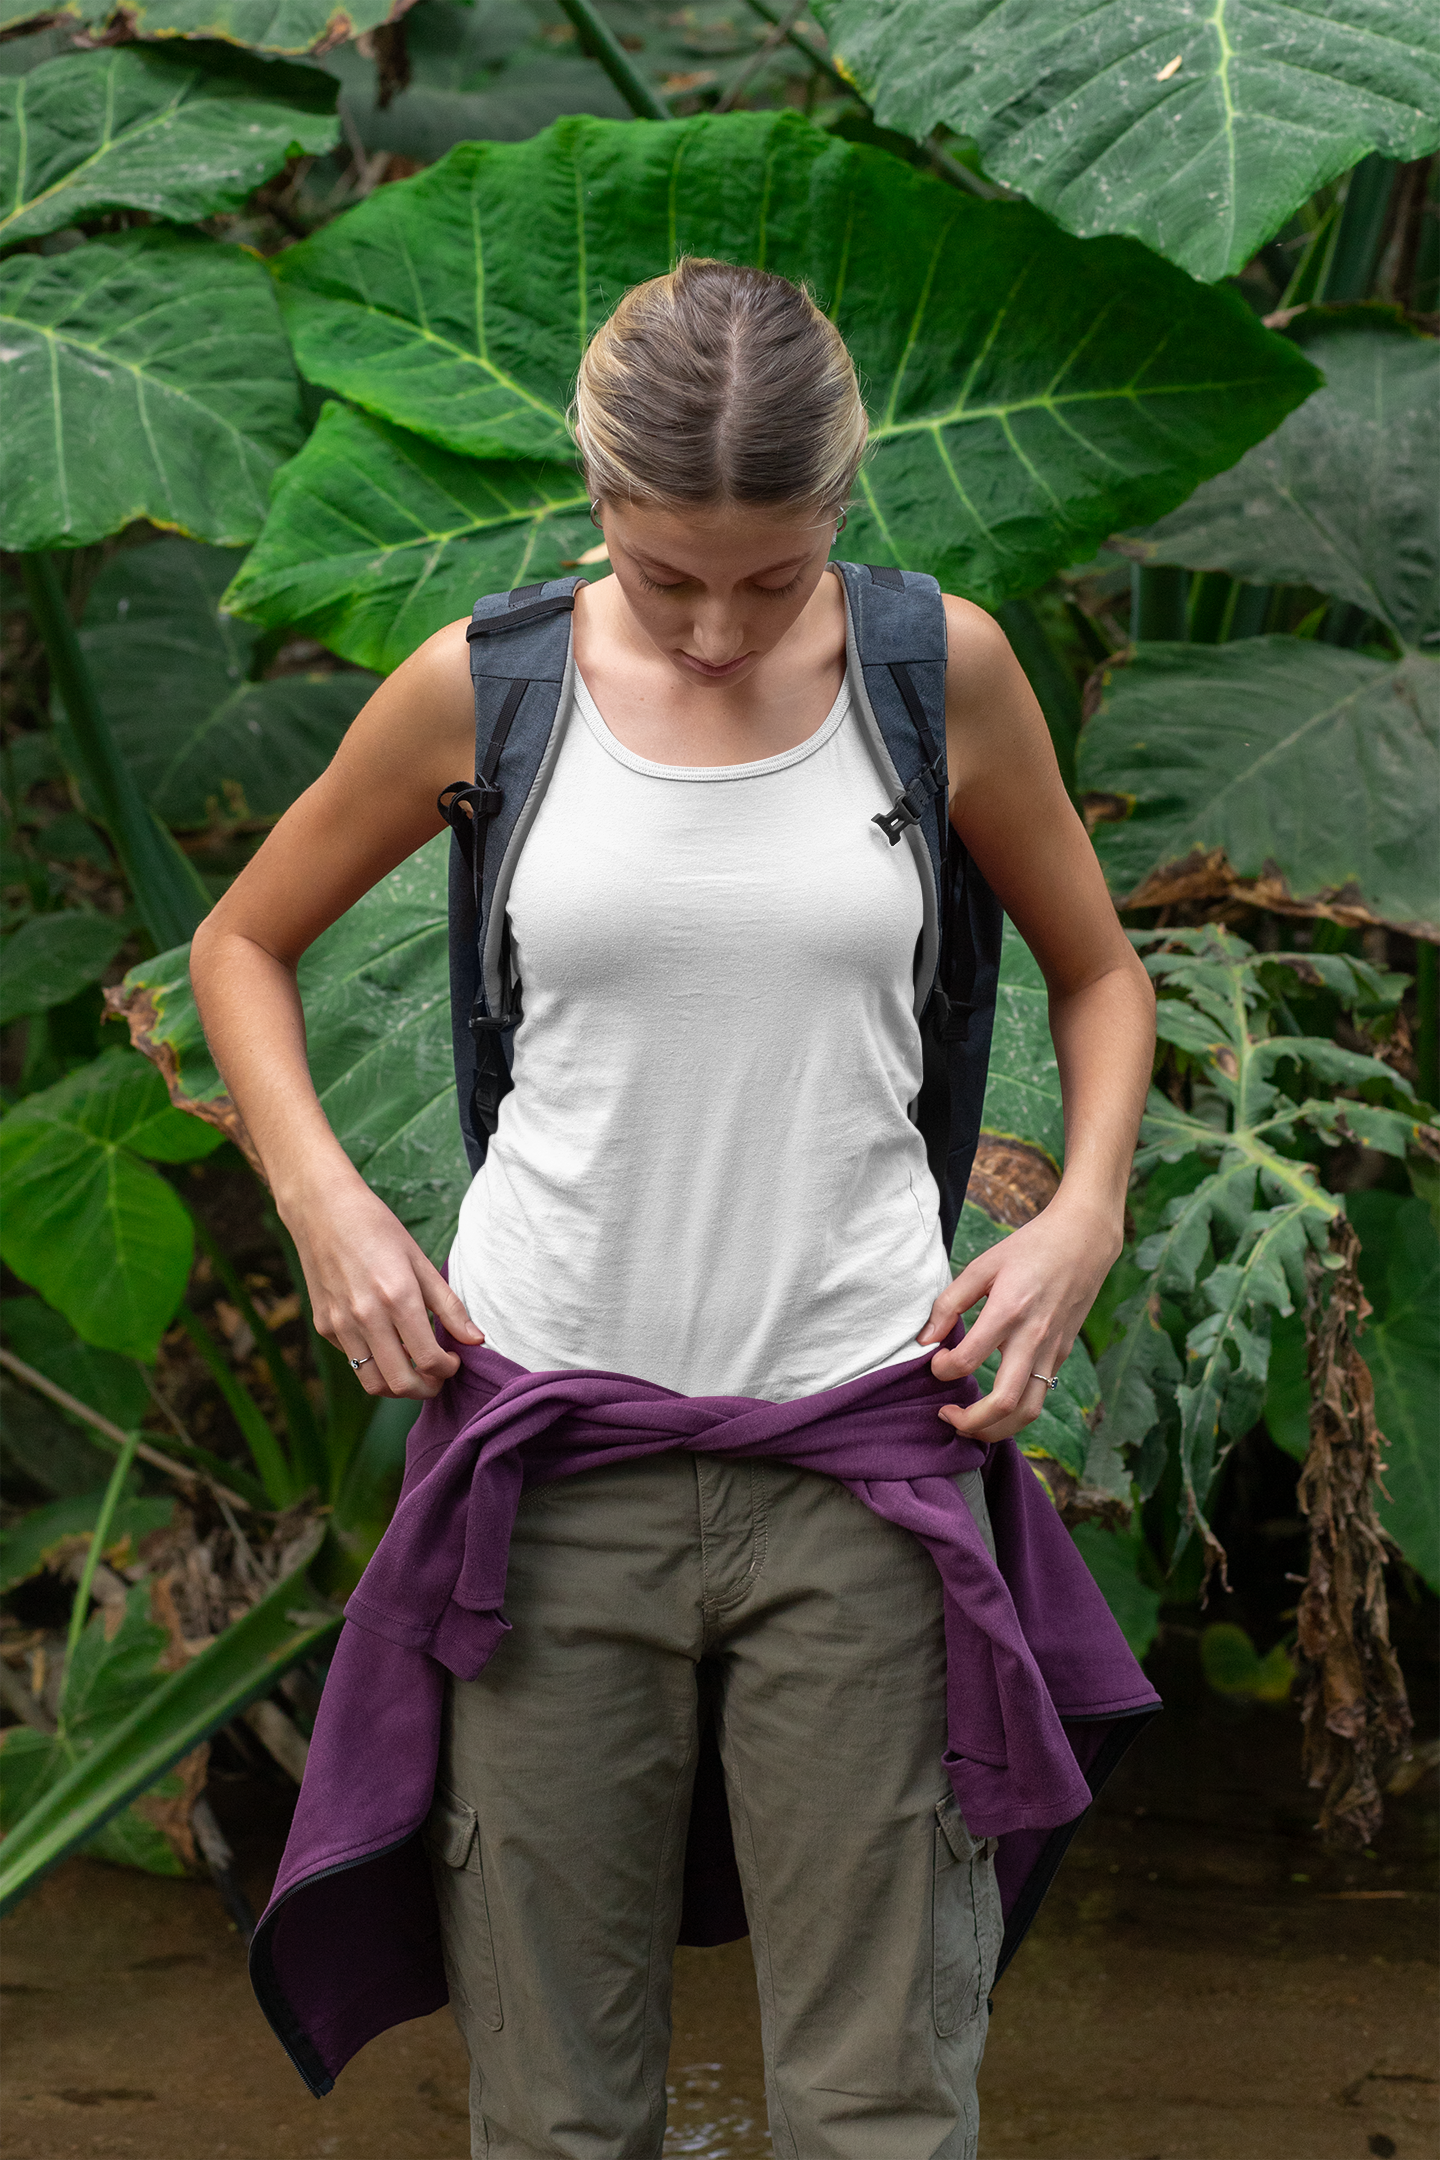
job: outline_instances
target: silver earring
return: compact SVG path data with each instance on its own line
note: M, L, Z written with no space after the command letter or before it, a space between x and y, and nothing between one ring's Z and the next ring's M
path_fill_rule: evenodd
M835 529L836 539L845 528L848 521L848 508L842 508Z
M598 529L603 529L598 513L601 507L601 498L596 498L591 501L589 508L590 522Z

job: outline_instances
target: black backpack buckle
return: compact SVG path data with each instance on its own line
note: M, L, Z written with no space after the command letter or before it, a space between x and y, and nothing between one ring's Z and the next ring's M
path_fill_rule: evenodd
M871 821L882 830L891 846L897 845L902 833L909 827L919 823L927 811L930 801L945 785L945 770L943 754L939 754L931 766L925 768L897 797L892 809L887 813L876 814Z

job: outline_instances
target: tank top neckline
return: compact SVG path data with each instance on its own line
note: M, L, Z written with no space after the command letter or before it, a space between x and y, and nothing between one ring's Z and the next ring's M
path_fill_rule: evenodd
M656 779L689 782L725 782L763 777L788 769L816 753L833 737L845 718L850 702L848 668L831 708L817 729L800 743L785 751L761 760L711 767L676 766L646 759L622 744L609 729L577 666L574 675L574 702L596 741L617 762L640 775Z

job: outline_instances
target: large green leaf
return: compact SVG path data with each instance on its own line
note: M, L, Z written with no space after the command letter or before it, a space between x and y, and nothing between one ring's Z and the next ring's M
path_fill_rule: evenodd
M317 0L122 0L42 0L0 0L0 28L8 29L29 21L60 22L95 31L118 18L131 34L150 39L215 39L259 51L280 54L321 54L338 43L364 33L405 13L414 0Z
M26 1296L0 1299L0 1327L13 1354L124 1430L140 1424L153 1404L143 1372L130 1360L91 1346L79 1338L64 1317L38 1297ZM73 1422L84 1432L91 1430L77 1419Z
M1370 308L1333 316L1315 311L1303 347L1325 374L1325 386L1226 473L1203 484L1187 503L1124 545L1142 561L1223 570L1244 581L1300 583L1354 603L1385 623L1409 646L1440 629L1440 534L1434 508L1440 476L1440 346Z
M1433 12L1416 0L1220 0L1208 13L1180 0L1000 0L817 0L838 62L873 105L878 122L923 140L940 122L976 140L990 175L1031 197L1074 233L1131 233L1202 279L1236 271L1309 195L1375 149L1400 160L1422 157L1440 145L1440 36Z
M31 917L0 945L0 1026L64 1003L98 978L129 935L127 924L89 910L69 909Z
M334 403L327 404L303 451L278 475L268 524L225 597L226 608L255 622L299 628L355 662L388 672L442 624L469 613L478 595L557 575L595 540L586 493L573 466L524 462L474 462Z
M988 605L1025 591L1123 525L1158 515L1272 429L1319 381L1297 349L1263 330L1234 293L1207 291L1128 241L1074 242L1024 204L975 201L878 150L847 143L790 115L733 114L668 124L567 119L526 144L466 144L414 179L383 188L274 264L301 372L389 421L474 458L567 456L564 414L585 340L627 286L667 269L681 251L755 263L805 281L851 343L870 405L873 444L844 544L859 559L924 568Z
M1064 1124L1057 1063L1049 1026L1047 987L1036 960L1009 919L1005 923L995 1021L981 1125L984 1132L1015 1137L1043 1148L1058 1165L1064 1158Z
M1437 1403L1440 1399L1440 1240L1423 1200L1380 1190L1348 1193L1345 1210L1362 1243L1358 1272L1373 1311L1357 1341L1374 1381L1376 1421L1386 1441L1384 1491L1376 1497L1381 1522L1432 1590L1440 1591L1440 1432L1437 1428ZM1265 1405L1266 1422L1279 1445L1301 1462L1308 1451L1308 1394L1303 1313L1277 1325Z
M190 1216L167 1182L138 1157L176 1163L202 1158L220 1144L220 1135L170 1108L160 1074L127 1051L113 1049L50 1088L27 1097L0 1122L0 1167L5 1193L0 1250L11 1269L61 1312L84 1338L98 1347L152 1359L183 1291L194 1251Z
M218 601L244 557L178 538L122 550L100 572L89 592L79 640L104 701L118 745L154 810L172 826L202 826L213 816L275 818L320 774L377 679L366 672L298 673L252 682L258 634L247 625L218 612Z
M588 113L624 119L630 110L596 61L584 57L565 24L541 24L534 9L518 0L482 0L482 5L457 4L457 0L429 0L406 21L407 85L386 99L378 68L353 41L337 47L323 63L341 82L345 110L367 152L384 150L429 164L461 141L526 139L565 114ZM676 30L661 30L673 74L695 63L679 57ZM619 22L614 5L602 9L612 29L633 35L649 25ZM653 40L647 36L641 67L654 80Z
M314 1609L318 1602L302 1570L286 1578L254 1608L184 1666L146 1691L130 1714L94 1734L93 1743L55 1783L44 1773L35 1782L28 1805L0 1844L0 1912L11 1910L58 1861L88 1842L187 1753L256 1698L269 1692L296 1662L319 1651L338 1633L340 1621ZM14 1740L7 1734L2 1756L8 1760Z
M115 207L136 208L175 222L192 222L238 205L294 153L323 153L338 140L334 84L317 70L269 69L258 63L217 73L206 69L200 56L120 47L56 58L21 77L0 81L0 242L31 239Z
M351 1160L432 1257L444 1260L470 1175L460 1141L449 1020L447 890L448 834L442 834L397 868L318 939L299 965L310 1064L322 1106ZM206 1047L189 984L186 950L182 948L134 968L125 979L131 1027L137 1041L173 1075L173 1097L228 1131L234 1116Z
M3 546L23 551L87 544L140 517L225 545L250 540L263 520L271 472L301 439L299 388L265 269L251 254L200 237L141 229L51 255L19 253L0 264L0 336L4 365Z
M446 1256L470 1176L460 1139L449 1015L447 882L450 838L447 832L403 863L324 934L306 956L301 972L311 1067L323 1109L354 1163L435 1259Z
M1136 905L1163 871L1220 850L1235 878L1263 880L1265 891L1286 904L1340 900L1376 920L1434 936L1439 927L1432 810L1440 788L1440 664L1415 654L1397 665L1318 642L1271 635L1222 646L1151 645L1138 648L1127 664L1106 667L1098 709L1081 734L1077 770L1081 791L1133 806L1124 821L1102 823L1095 833L1097 851L1118 901Z

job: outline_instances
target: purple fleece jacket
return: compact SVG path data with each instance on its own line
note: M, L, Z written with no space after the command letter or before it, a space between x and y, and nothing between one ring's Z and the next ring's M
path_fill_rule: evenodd
M461 1345L441 1333L462 1366L414 1424L397 1513L350 1600L316 1723L299 1802L272 1899L255 1933L250 1970L262 2006L312 2091L327 2092L344 2063L376 2033L447 2001L433 1893L419 1835L432 1803L446 1675L473 1679L510 1628L501 1611L515 1507L524 1489L609 1464L680 1448L732 1458L767 1457L837 1478L879 1516L909 1530L930 1552L942 1579L948 1667L948 1775L971 1835L996 1838L1009 1958L1099 1784L1159 1703L1040 1482L1011 1440L991 1446L957 1435L937 1415L941 1403L976 1399L976 1385L937 1383L926 1356L789 1403L683 1396L638 1379L599 1371L529 1372L492 1351ZM692 1814L683 1941L719 1942L745 1931L713 1744L702 1762ZM981 1469L997 1550L992 1562L953 1475Z

